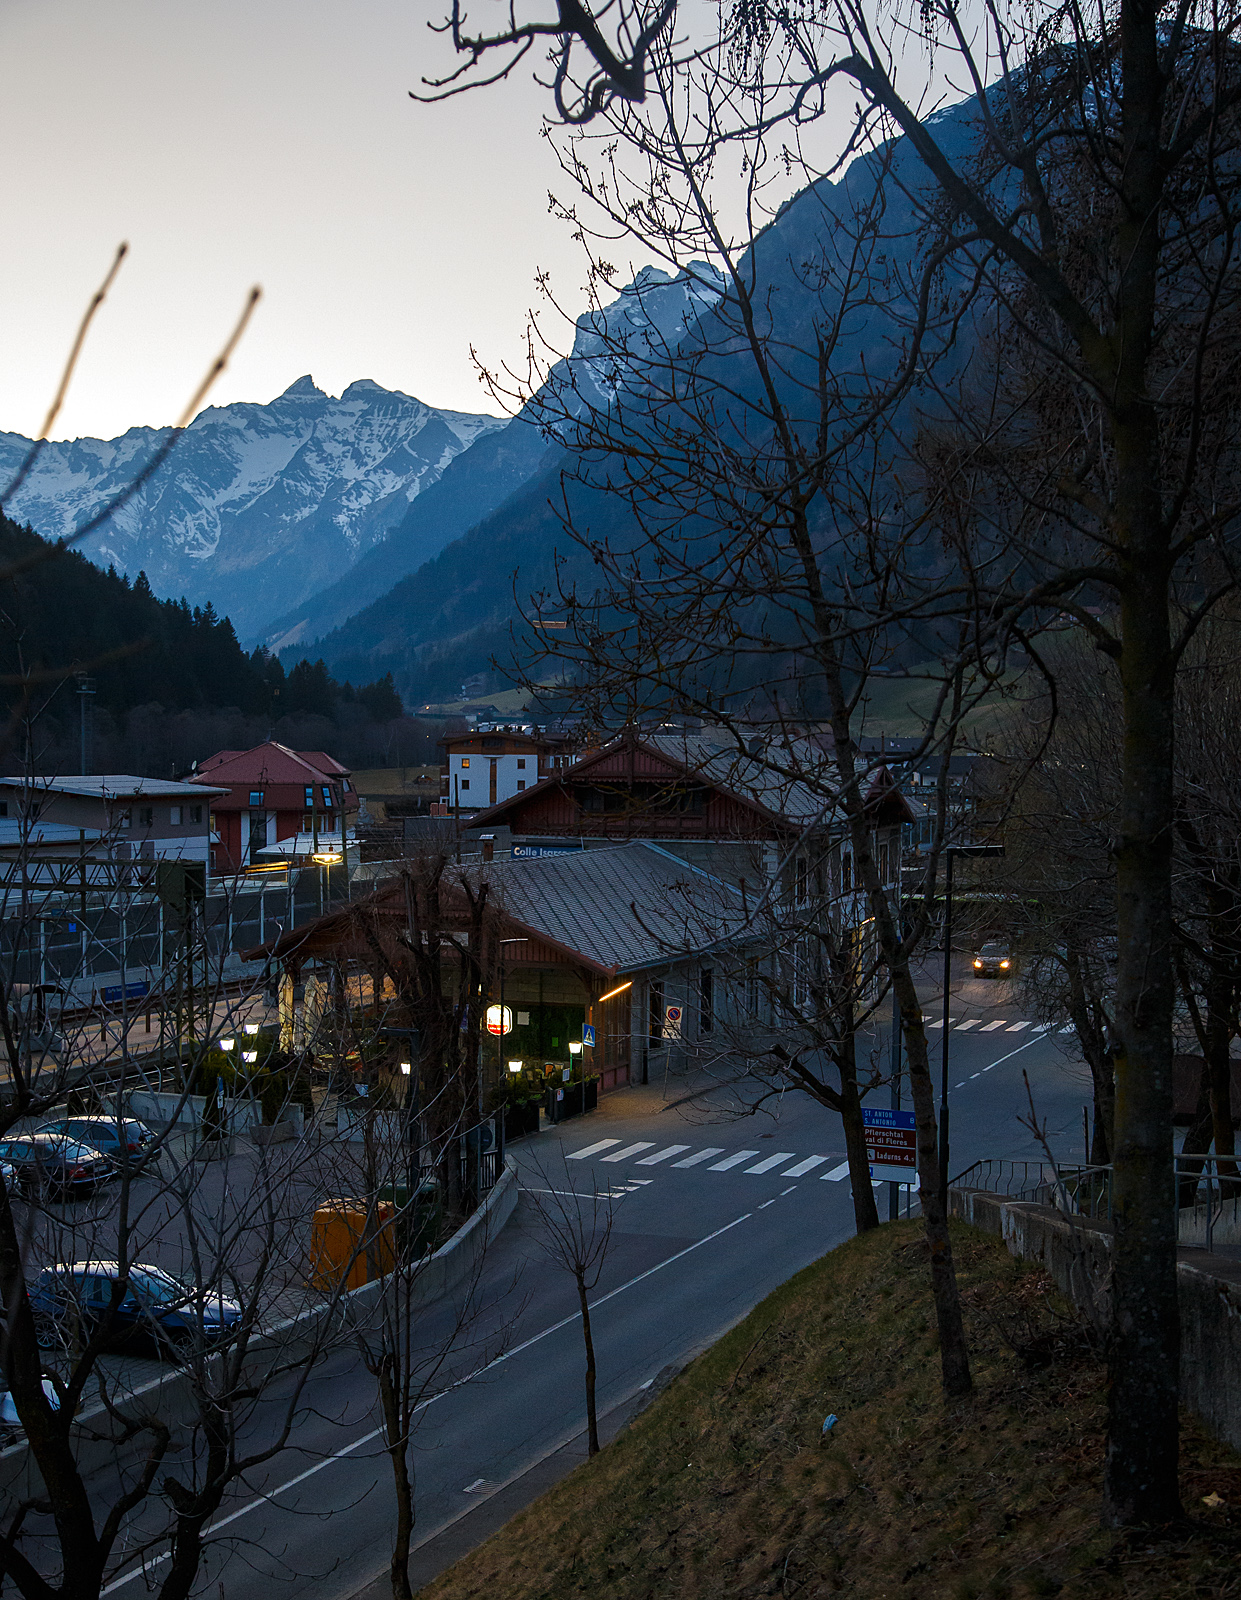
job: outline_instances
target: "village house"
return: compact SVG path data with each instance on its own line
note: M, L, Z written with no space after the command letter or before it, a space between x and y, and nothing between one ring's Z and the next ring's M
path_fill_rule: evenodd
M161 780L126 774L103 775L12 777L0 780L0 859L19 853L25 860L83 855L90 860L126 861L168 859L207 862L209 855L209 818L213 800L226 791L199 783Z
M350 771L324 752L296 752L272 740L245 751L220 751L197 766L190 782L210 788L217 796L211 806L212 874L235 874L265 864L298 864L318 858L341 860L359 802L350 784Z

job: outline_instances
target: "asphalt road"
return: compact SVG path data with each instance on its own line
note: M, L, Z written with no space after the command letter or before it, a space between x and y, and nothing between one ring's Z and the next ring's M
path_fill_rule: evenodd
M751 1118L731 1115L720 1093L673 1107L666 1102L687 1092L684 1079L609 1095L597 1111L513 1146L525 1189L597 1187L614 1198L613 1242L592 1304L601 1409L614 1405L715 1339L780 1283L852 1233L852 1211L839 1118L795 1094ZM583 1428L582 1341L572 1280L540 1254L536 1208L527 1197L488 1255L484 1289L490 1302L439 1379L415 1439L420 1539L447 1525ZM378 1448L373 1381L352 1352L341 1350L313 1376L292 1447L239 1490L222 1509L197 1593L235 1600L276 1600L293 1595L345 1600L387 1566L393 1501L390 1471ZM954 999L951 1044L953 1171L985 1156L1039 1159L1038 1145L1018 1120L1028 1109L1023 1069L1058 1156L1081 1159L1081 1107L1088 1097L1087 1070L1065 1051L1070 1041L1021 1016L1008 998L1008 985L968 980ZM441 1306L426 1315L427 1347L446 1334L453 1308ZM121 1597L142 1593L142 1575L134 1570L110 1586Z

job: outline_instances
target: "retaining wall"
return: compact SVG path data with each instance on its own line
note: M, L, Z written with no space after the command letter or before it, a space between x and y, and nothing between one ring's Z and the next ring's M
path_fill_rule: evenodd
M1177 1272L1181 1330L1180 1397L1219 1438L1241 1451L1241 1260L1184 1247L1178 1250ZM1010 1199L986 1190L951 1189L950 1213L1003 1238L1013 1256L1039 1262L1088 1320L1103 1330L1108 1322L1112 1232L1110 1223L1066 1215L1051 1207Z
M262 1381L282 1369L294 1370L317 1355L326 1355L352 1334L371 1327L379 1299L388 1285L379 1279L269 1327L252 1341L245 1372L250 1382ZM511 1217L518 1198L517 1168L508 1160L503 1173L475 1214L442 1246L421 1265L410 1295L414 1306L427 1305L470 1282L480 1268L486 1247ZM191 1372L172 1365L155 1378L128 1391L118 1384L109 1397L130 1416L156 1416L179 1437L181 1448L199 1419L200 1409ZM85 1407L74 1422L77 1437L76 1456L83 1473L112 1472L123 1462L137 1462L146 1452L143 1440L121 1447L115 1440L116 1422L100 1404ZM24 1439L0 1451L0 1504L40 1492L37 1471ZM177 1450L174 1446L165 1462L169 1467Z

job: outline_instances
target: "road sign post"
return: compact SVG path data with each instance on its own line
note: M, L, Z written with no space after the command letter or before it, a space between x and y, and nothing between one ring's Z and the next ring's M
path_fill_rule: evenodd
M917 1137L914 1113L894 1109L863 1107L864 1140L872 1180L911 1183L917 1181Z

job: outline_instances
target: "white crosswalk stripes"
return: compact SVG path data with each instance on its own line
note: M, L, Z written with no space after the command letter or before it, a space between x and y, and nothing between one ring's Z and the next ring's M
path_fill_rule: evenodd
M654 1141L639 1141L625 1148L602 1157L603 1162L620 1162L640 1153L654 1148Z
M839 1181L848 1175L849 1168L849 1164L847 1159L827 1173L821 1175L821 1179L829 1181Z
M640 1166L653 1166L663 1162L673 1156L689 1150L691 1146L682 1144L673 1144L648 1156L643 1157L636 1164Z
M755 1156L760 1155L758 1150L743 1150L726 1157L722 1161L714 1163L708 1170L713 1171L726 1171Z
M806 1174L830 1158L826 1156L814 1155L787 1169L782 1176L787 1177L800 1177Z
M1006 1023L1006 1019L1002 1019L985 1024L980 1030L981 1033L989 1033L1005 1027Z
M702 1151L674 1163L674 1168L690 1168L713 1157L724 1153L723 1148L708 1147Z
M981 1019L973 1018L955 1025L953 1031L965 1031L978 1025Z
M620 1139L608 1138L597 1142L583 1149L569 1155L566 1159L578 1160L588 1158L620 1143Z
M1007 1027L1006 1031L1011 1032L1020 1032L1030 1026L1029 1020L1024 1021L1020 1021Z
M786 1161L792 1159L796 1152L779 1152L745 1169L747 1174L764 1174L781 1165Z

